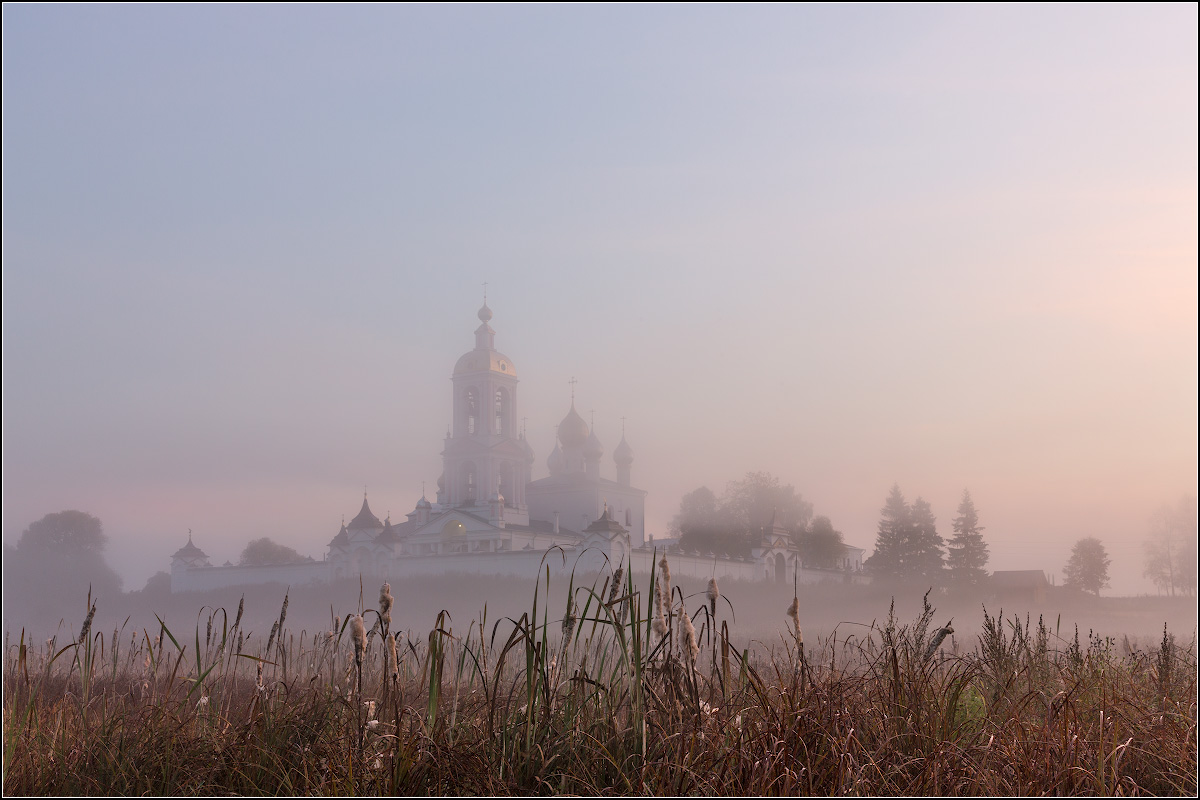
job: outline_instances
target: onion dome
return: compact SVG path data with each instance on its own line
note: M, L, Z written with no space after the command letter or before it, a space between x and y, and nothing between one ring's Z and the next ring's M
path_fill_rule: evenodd
M444 493L445 485L445 478L444 473L439 476L437 483L437 488L438 494Z
M187 544L174 553L172 558L207 558L207 555L193 544L190 530Z
M565 467L565 463L563 454L557 442L547 461L547 466L551 475L556 475L562 472Z
M479 309L477 316L482 322L487 323L492 319L493 313L487 305L485 300L483 306Z
M429 509L432 507L430 502L426 498L423 494L416 506L417 509Z
M346 528L353 530L366 529L383 529L383 523L370 511L366 496L364 493L364 499L362 507L359 513Z
M558 437L564 448L580 448L587 442L589 435L589 429L586 423L576 411L573 401L570 410L558 426Z
M589 434L584 450L585 457L589 460L597 460L601 458L604 452L603 446L593 430Z
M616 464L620 466L628 466L634 461L633 451L626 441L623 435L621 441L614 451L613 455L613 459Z
M523 432L520 437L520 441L527 463L532 464L535 460L535 455Z

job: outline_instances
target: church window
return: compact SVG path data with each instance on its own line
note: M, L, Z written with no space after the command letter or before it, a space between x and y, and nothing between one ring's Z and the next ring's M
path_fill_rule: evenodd
M503 388L499 388L495 393L494 408L494 425L493 432L498 435L509 435L509 421L510 413L508 392Z
M471 435L475 434L478 429L479 415L479 404L477 394L474 388L466 389L464 400L467 433Z
M477 496L477 490L476 469L473 463L469 462L463 466L462 472L463 501L467 504L474 504Z

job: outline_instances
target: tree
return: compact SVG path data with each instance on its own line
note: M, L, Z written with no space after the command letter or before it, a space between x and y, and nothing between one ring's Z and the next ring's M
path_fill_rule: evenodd
M744 480L730 482L720 499L704 486L683 496L679 512L672 521L670 531L679 535L681 548L745 556L760 540L764 528L771 524L772 519L794 535L807 528L812 512L812 504L804 500L793 486L783 484L768 472L747 473Z
M1151 517L1149 538L1144 542L1145 560L1144 576L1150 578L1161 590L1165 590L1173 597L1176 592L1194 594L1196 587L1196 545L1197 537L1195 496L1184 496L1175 507L1163 504Z
M686 528L698 525L709 525L716 521L718 514L718 501L716 495L709 489L703 486L691 492L684 495L681 499L679 512L672 520L669 526L669 532L675 536L680 536Z
M797 545L805 565L821 568L829 568L836 567L844 552L843 538L842 533L834 529L830 519L825 516L816 516L807 528L797 533Z
M936 519L928 502L919 497L913 503L910 510L910 524L905 557L905 572L912 577L919 577L927 582L937 582L941 580L944 567L943 539L936 531Z
M4 594L6 603L15 608L27 605L52 616L60 616L83 605L90 589L93 597L112 599L121 593L121 579L103 557L107 540L101 521L90 514L75 509L48 514L28 526L22 533L15 548L4 548Z
M239 564L249 566L259 566L303 562L305 558L292 548L273 542L270 538L264 537L252 541L244 548Z
M1074 546L1070 558L1064 569L1065 580L1064 586L1092 592L1098 596L1101 589L1109 586L1108 568L1111 562L1101 541L1093 536L1079 540Z
M773 522L789 529L802 529L807 527L812 515L812 504L804 500L792 485L784 485L774 476L767 472L751 472L743 480L729 482L722 503L722 511L728 516L730 524L752 535L757 533Z
M989 558L988 547L982 536L983 527L978 524L978 515L968 490L964 490L963 498L957 510L958 515L953 521L952 526L955 534L948 544L949 553L948 563L951 579L960 586L979 586L987 579L988 573L985 568Z
M899 486L895 483L881 511L881 518L878 528L875 550L865 563L865 567L877 575L887 577L900 577L909 574L911 566L909 555L909 541L911 525L911 510L904 498Z
M90 514L75 510L50 513L30 525L22 534L17 545L18 550L26 552L83 553L102 554L108 540L100 520Z

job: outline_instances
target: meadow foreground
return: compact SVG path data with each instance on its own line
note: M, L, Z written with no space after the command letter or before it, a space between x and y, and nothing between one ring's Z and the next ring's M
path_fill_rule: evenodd
M567 607L548 608L544 585L521 617L480 618L457 630L444 615L421 637L392 631L392 597L386 584L373 608L332 611L328 629L313 633L288 628L287 600L267 635L242 630L243 609L205 609L195 630L91 631L92 612L73 641L9 642L4 677L5 793L24 795L400 794L1005 795L1196 794L1196 643L1180 645L1166 629L1156 648L1138 649L1110 638L1059 631L1039 620L985 616L979 640L968 650L929 604L907 625L894 619L806 643L802 608L779 608L780 636L775 646L739 649L731 644L731 605L717 587L687 600L661 569L641 585L619 572L590 587L569 586Z

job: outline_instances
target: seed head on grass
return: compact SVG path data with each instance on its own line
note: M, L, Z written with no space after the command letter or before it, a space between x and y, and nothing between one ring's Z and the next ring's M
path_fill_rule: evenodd
M608 600L610 605L614 602L618 594L619 588L624 572L623 563L616 570L613 574Z
M278 621L278 625L281 632L283 628L289 604L289 593L285 592L285 597L281 609L281 613Z
M718 585L714 576L709 580L707 588L706 595L709 602L711 616L715 618L716 603L720 596Z
M350 620L351 637L354 648L354 654L356 666L361 670L364 654L366 648L367 642L365 625L363 619L360 615L354 615Z
M390 584L385 582L381 587L379 599L379 611L383 627L383 631L385 635L390 628L391 618L391 611L394 604L394 599L390 591Z
M388 646L387 651L387 664L393 683L398 682L398 658L396 637L394 635L387 637Z
M686 610L682 606L679 612L681 625L683 636L683 645L685 651L693 662L699 654L699 646L697 641L696 634L692 621Z
M564 644L569 641L575 627L577 621L577 617L574 606L573 598L569 595L567 599L567 608L562 623L562 628Z
M944 627L938 629L929 644L924 655L924 660L927 661L932 658L946 637L954 633L953 629L949 621Z
M787 616L791 618L793 627L792 632L797 644L802 644L803 640L801 628L799 621L799 605L798 596L794 596L793 600L787 610Z
M93 602L89 611L81 628L79 639L80 642L85 641L89 636L92 623L96 610L96 606Z
M266 650L267 653L269 653L275 640L275 638L278 632L278 623L277 621L273 623L268 639Z
M671 595L671 575L669 565L665 554L659 562L660 571L662 576L659 587L660 593L665 597L665 602L669 604Z
M655 616L652 627L653 631L660 639L665 637L667 633L667 625L665 620L661 593L657 599Z

